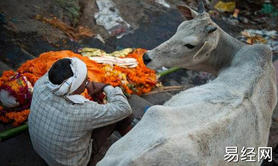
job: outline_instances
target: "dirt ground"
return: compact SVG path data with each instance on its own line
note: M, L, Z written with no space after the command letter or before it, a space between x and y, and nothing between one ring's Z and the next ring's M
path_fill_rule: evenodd
M102 26L97 24L94 15L99 11L95 0L0 0L0 75L4 70L15 69L28 59L32 59L47 51L56 50L69 49L76 52L83 47L93 47L103 49L108 52L129 47L151 49L170 38L175 32L178 26L183 20L175 6L184 2L196 8L196 1L192 0L166 0L170 6L170 9L152 0L114 0L115 8L111 8L112 11L118 9L121 17L130 25L129 33L118 39L112 35ZM277 20L270 17L263 17L259 15L255 15L256 11L260 10L262 3L257 1L246 0L237 4L240 9L240 16L247 18L249 23L238 22L234 22L230 18L233 13L224 13L218 12L213 18L218 25L228 33L237 38L241 36L240 32L246 29L261 29L274 30L278 31ZM0 165L11 166L33 166L47 165L43 161L33 150L29 138L27 131L22 134L9 140L0 143ZM188 84L201 85L214 78L210 74L184 70L180 70L161 79L164 85L184 85ZM56 18L73 28L77 28L83 26L91 30L94 36L99 35L104 41L94 37L84 37L79 40L75 40L71 38L63 31L56 27L38 19L38 16L48 18ZM270 139L270 144L274 149L278 142L278 124L273 122ZM10 126L0 125L0 132ZM263 165L276 165L274 163L266 163ZM274 59L277 59L277 54L274 54ZM207 5L208 8L214 5ZM274 152L277 156L278 152Z

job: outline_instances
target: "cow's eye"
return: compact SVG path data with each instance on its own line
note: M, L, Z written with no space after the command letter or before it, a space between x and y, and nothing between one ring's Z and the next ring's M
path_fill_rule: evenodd
M183 45L190 49L192 49L196 46L190 44L187 44Z

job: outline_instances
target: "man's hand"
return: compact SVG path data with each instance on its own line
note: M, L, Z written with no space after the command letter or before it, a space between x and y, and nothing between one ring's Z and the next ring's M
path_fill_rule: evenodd
M106 84L98 82L89 82L87 86L87 89L90 95L91 96L95 96L103 91L104 87L108 84Z

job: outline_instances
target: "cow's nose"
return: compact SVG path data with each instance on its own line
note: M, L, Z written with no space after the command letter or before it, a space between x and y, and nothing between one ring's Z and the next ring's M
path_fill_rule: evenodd
M145 53L143 56L143 60L145 65L147 65L150 61L151 63L151 60L148 55L148 53Z

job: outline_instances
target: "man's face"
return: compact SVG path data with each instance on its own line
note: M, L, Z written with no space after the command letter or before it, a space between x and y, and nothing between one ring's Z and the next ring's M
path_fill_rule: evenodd
M78 89L73 92L73 94L80 94L84 92L89 82L88 75L87 75L85 79Z

